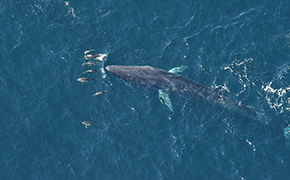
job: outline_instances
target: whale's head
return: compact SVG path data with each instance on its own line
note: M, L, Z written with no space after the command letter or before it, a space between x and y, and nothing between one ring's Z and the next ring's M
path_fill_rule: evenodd
M153 86L159 83L156 82L164 81L163 80L162 75L165 71L149 66L130 66L114 65L110 65L105 68L107 71L115 76L123 79L129 81L133 82L139 85Z
M117 77L127 80L129 80L131 76L135 76L138 74L133 72L135 71L133 70L132 70L131 66L127 66L113 65L109 65L111 66L107 66L105 69L110 73Z
M105 68L107 71L115 76L126 80L135 82L138 78L138 81L146 78L146 79L150 78L150 77L154 71L153 71L154 69L152 67L148 66L130 66L114 65L110 65Z

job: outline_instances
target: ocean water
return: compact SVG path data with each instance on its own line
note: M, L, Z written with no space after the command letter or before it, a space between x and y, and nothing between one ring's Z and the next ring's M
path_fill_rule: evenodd
M285 128L290 126L289 116L290 112L290 1L282 0L248 1L197 1L183 0L158 1L106 0L97 1L23 0L2 0L0 4L0 59L1 109L0 144L0 179L6 180L23 179L171 179L284 179L289 179L290 165L290 152L289 141L284 134ZM170 112L158 99L158 92L126 82L100 70L105 66L114 65L148 65L166 70L183 65L188 67L181 75L198 82L216 89L262 112L265 118L263 122L251 120L222 108L213 106L196 100L171 96L174 112ZM108 54L106 60L93 67L100 71L90 75L98 81L81 84L76 79L89 76L81 74L91 67L82 66L84 53L92 48L94 53ZM96 92L113 88L115 90L99 96L91 96ZM96 125L85 128L83 121L97 122Z

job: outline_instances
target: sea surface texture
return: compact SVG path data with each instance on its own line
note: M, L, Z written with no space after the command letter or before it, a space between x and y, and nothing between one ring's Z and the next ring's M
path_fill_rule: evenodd
M1 0L0 5L0 87L1 109L0 144L0 180L44 180L48 179L81 180L97 179L104 180L147 180L151 179L176 180L208 179L213 180L254 180L258 179L277 180L285 180L290 178L290 30L290 0L239 0L233 1L219 0L98 0L94 1L82 0ZM108 65L147 65L167 70L184 65L188 67L180 75L207 86L211 87L246 105L256 109L264 117L262 121L256 121L214 105L195 99L184 98L177 95L170 95L174 112L170 111L158 98L158 91L136 85L113 76L102 69ZM104 54L108 56L91 67L82 64L91 60L84 59L85 54ZM82 77L90 77L93 81L81 83L76 80ZM114 89L99 96L92 96L95 92ZM82 74L88 69L97 69L96 73ZM83 121L92 122L91 126L84 127Z

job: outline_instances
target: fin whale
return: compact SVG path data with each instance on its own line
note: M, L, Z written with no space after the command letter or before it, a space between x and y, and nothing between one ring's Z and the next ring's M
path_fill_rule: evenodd
M262 120L261 117L262 115L254 110L254 108L244 105L240 102L233 99L213 88L208 87L177 74L171 72L171 70L168 72L164 70L157 68L149 66L134 66L112 65L108 65L105 69L110 73L117 77L134 83L140 85L146 86L153 89L160 90L168 93L175 94L190 98L195 98L203 100L211 104L217 104L222 106L229 110L237 113L248 118L256 120Z

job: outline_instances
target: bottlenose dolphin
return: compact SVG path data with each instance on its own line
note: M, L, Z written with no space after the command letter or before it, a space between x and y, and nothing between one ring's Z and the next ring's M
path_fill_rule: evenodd
M98 71L98 69L92 69L88 70L82 73L82 74L86 74L93 73Z
M96 58L101 56L98 54L88 54L84 56L84 59L91 59Z
M86 82L93 81L97 81L97 79L93 79L92 77L81 77L83 78L79 78L76 80L82 83L82 84Z
M91 59L101 61L103 61L105 57L106 59L107 55L108 54L85 54L84 59Z
M85 127L86 128L89 126L98 124L96 122L84 121L82 123Z
M100 91L92 95L95 96L96 96L104 94L114 89L110 89L108 90Z
M178 69L173 69L168 72L164 70L149 66L130 66L114 65L110 65L105 68L107 71L115 76L134 83L138 85L141 85L158 90L160 96L160 90L164 97L163 100L169 99L168 93L176 94L184 96L184 97L200 99L212 104L216 104L221 105L226 108L243 116L250 118L250 119L261 120L262 115L254 110L254 108L244 105L240 102L229 97L216 89L208 87L193 81L180 75L171 72L178 72ZM167 105L171 106L170 100ZM171 110L169 106L170 111Z

